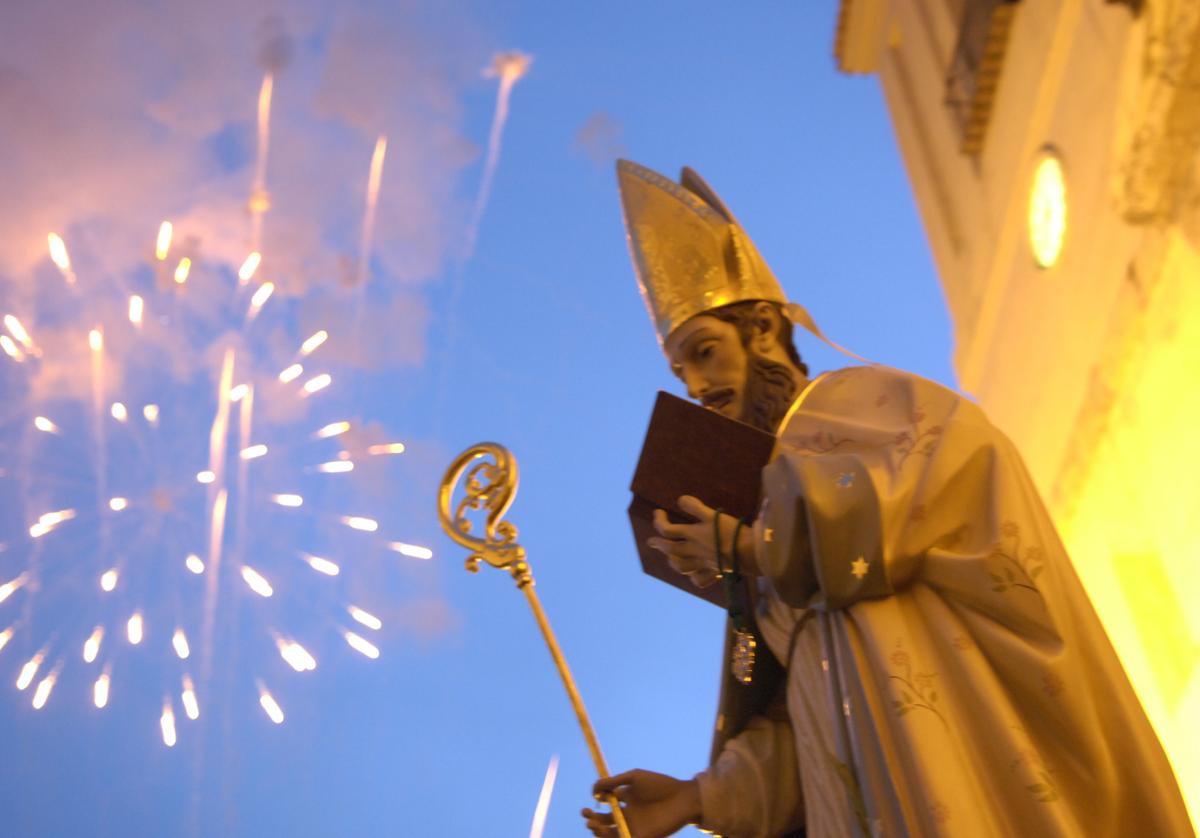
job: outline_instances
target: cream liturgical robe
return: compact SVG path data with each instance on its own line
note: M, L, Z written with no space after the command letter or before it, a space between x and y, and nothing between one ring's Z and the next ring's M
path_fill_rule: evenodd
M764 504L756 527L761 570L758 626L769 648L787 666L786 685L772 709L749 720L699 780L706 825L727 836L779 835L805 825L810 838L829 836L1185 836L1193 834L1172 772L1015 448L973 404L937 384L885 367L858 367L822 375L808 386L783 424L775 454L764 472Z

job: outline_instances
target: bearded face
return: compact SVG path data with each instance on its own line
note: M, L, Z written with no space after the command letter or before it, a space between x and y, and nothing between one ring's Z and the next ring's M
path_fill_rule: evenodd
M699 315L677 328L668 339L665 346L674 372L687 386L689 395L706 407L730 418L745 422L773 434L796 396L803 375L785 361L786 355L780 352L778 358L757 351L734 324L711 316ZM767 352L772 350L771 343L766 341Z
M797 384L792 370L788 365L772 360L747 349L747 366L740 420L772 434L776 432L778 427L797 395Z

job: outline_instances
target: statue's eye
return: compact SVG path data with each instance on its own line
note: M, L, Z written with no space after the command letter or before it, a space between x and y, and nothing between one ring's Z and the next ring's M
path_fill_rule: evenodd
M711 358L715 350L714 347L714 342L706 342L697 348L696 357L701 360L707 360Z

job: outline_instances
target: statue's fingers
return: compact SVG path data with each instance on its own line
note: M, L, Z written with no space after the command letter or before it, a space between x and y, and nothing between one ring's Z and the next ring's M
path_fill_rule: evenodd
M702 522L710 524L716 511L694 496L685 495L678 498L677 503L680 510L695 517Z
M603 796L622 786L628 785L636 780L637 776L641 773L641 769L633 769L622 773L599 779L593 785L593 794L597 799L602 801Z
M691 582L696 586L701 588L705 588L713 584L720 578L720 574L709 568L705 568L690 575Z
M615 834L613 817L610 813L598 812L588 809L584 809L583 813L586 820L586 826L595 836L607 836L611 834Z
M696 552L694 545L686 541L681 540L651 537L646 542L648 546L661 552L668 555L694 556Z
M708 568L705 562L701 559L695 557L683 556L676 554L668 554L668 562L673 569L682 574L693 574L707 570Z
M699 533L697 536L686 540L664 540L660 548L664 553L700 562L700 566L715 567L715 553L710 541L699 538Z
M654 512L653 521L655 528L661 535L672 538L683 538L687 537L687 527L690 525L671 523L664 510L659 509Z

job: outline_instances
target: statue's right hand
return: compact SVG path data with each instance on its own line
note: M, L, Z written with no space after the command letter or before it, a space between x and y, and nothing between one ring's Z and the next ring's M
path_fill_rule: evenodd
M655 510L653 520L658 536L647 539L648 546L665 554L671 567L677 572L687 576L695 586L703 588L713 584L721 576L717 561L713 538L713 511L696 500L698 518L702 513L698 510L708 510L707 519L698 524L676 524L671 522L663 509ZM733 526L734 520L725 516L729 527ZM693 509L687 508L688 513L693 513Z
M659 773L637 769L596 781L593 790L597 797L614 794L621 803L624 814L633 838L660 838L671 835L688 824L699 822L701 815L699 788L695 780L681 780ZM590 832L601 838L616 838L618 832L611 813L594 811L584 808L581 813Z

